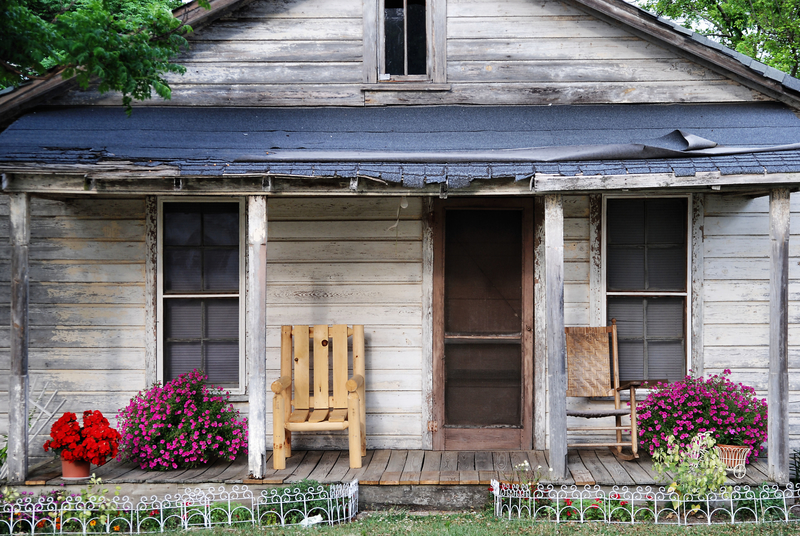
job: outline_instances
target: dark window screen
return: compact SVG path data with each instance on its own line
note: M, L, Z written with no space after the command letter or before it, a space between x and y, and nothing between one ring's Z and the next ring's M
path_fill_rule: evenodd
M425 0L384 0L384 43L385 73L393 75L425 75L427 71L427 40L425 5Z
M239 386L239 203L165 203L163 211L164 337L164 376L167 381L196 368L202 370L208 375L209 383L229 388ZM230 297L197 297L204 294L230 294Z
M685 328L686 298L682 296L657 296L654 292L686 292L687 234L687 219L688 201L684 198L663 198L659 199L608 199L607 204L607 292L648 292L649 296L607 296L607 320L616 319L618 328L620 380L655 379L677 380L685 376Z
M447 210L445 228L445 413L446 425L465 426L519 426L521 422L522 216L519 210Z

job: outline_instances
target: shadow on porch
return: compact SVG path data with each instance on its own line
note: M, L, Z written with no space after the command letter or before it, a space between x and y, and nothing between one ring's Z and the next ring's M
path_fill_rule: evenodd
M94 473L107 484L145 484L154 490L161 484L181 488L204 484L246 484L252 486L285 484L310 479L325 483L359 480L361 486L409 486L414 485L447 486L487 486L492 478L509 480L514 466L527 461L533 469L541 466L542 484L620 486L657 486L666 484L657 480L650 458L646 456L634 461L619 460L608 450L571 449L568 458L569 479L563 480L550 479L548 451L433 451L411 450L369 450L360 469L350 469L348 451L297 451L287 462L285 470L272 470L271 453L268 453L267 472L263 479L249 479L247 459L244 455L232 462L220 460L207 466L185 470L163 471L145 471L130 463L121 463L115 460L95 469ZM54 486L74 483L63 480L57 460L34 469L26 484ZM757 485L768 481L766 460L758 459L747 466L747 475L739 480L729 473L726 485Z

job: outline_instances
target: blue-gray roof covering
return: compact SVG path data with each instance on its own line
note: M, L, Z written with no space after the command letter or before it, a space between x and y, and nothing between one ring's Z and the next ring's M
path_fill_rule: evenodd
M344 108L137 108L129 118L118 108L86 107L48 109L25 115L0 135L0 170L24 164L60 165L91 164L116 160L131 162L144 166L173 165L184 176L212 176L257 173L287 176L342 177L368 176L413 187L444 182L456 189L474 180L501 177L529 178L535 174L573 175L615 175L669 172L681 177L714 170L723 174L752 174L800 172L800 119L788 108L775 102L717 105L484 106Z

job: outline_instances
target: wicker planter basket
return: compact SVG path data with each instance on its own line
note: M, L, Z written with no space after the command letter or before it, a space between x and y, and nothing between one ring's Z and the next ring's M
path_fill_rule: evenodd
M746 473L745 461L751 449L749 446L742 446L717 444L715 447L720 457L721 461L725 464L728 469L732 470L735 478L743 478Z

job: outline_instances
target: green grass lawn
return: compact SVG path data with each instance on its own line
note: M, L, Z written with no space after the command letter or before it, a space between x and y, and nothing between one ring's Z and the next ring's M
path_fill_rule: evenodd
M251 535L255 532L262 532L266 535L320 534L336 536L394 536L435 535L458 536L497 535L573 535L577 536L628 535L649 535L664 536L668 535L711 536L771 536L800 535L800 524L757 524L697 526L669 526L644 523L631 526L596 523L578 524L558 524L545 522L530 522L499 520L489 513L417 514L399 511L361 513L355 522L331 527L295 528L221 528L205 531L192 531L195 536L222 536Z

